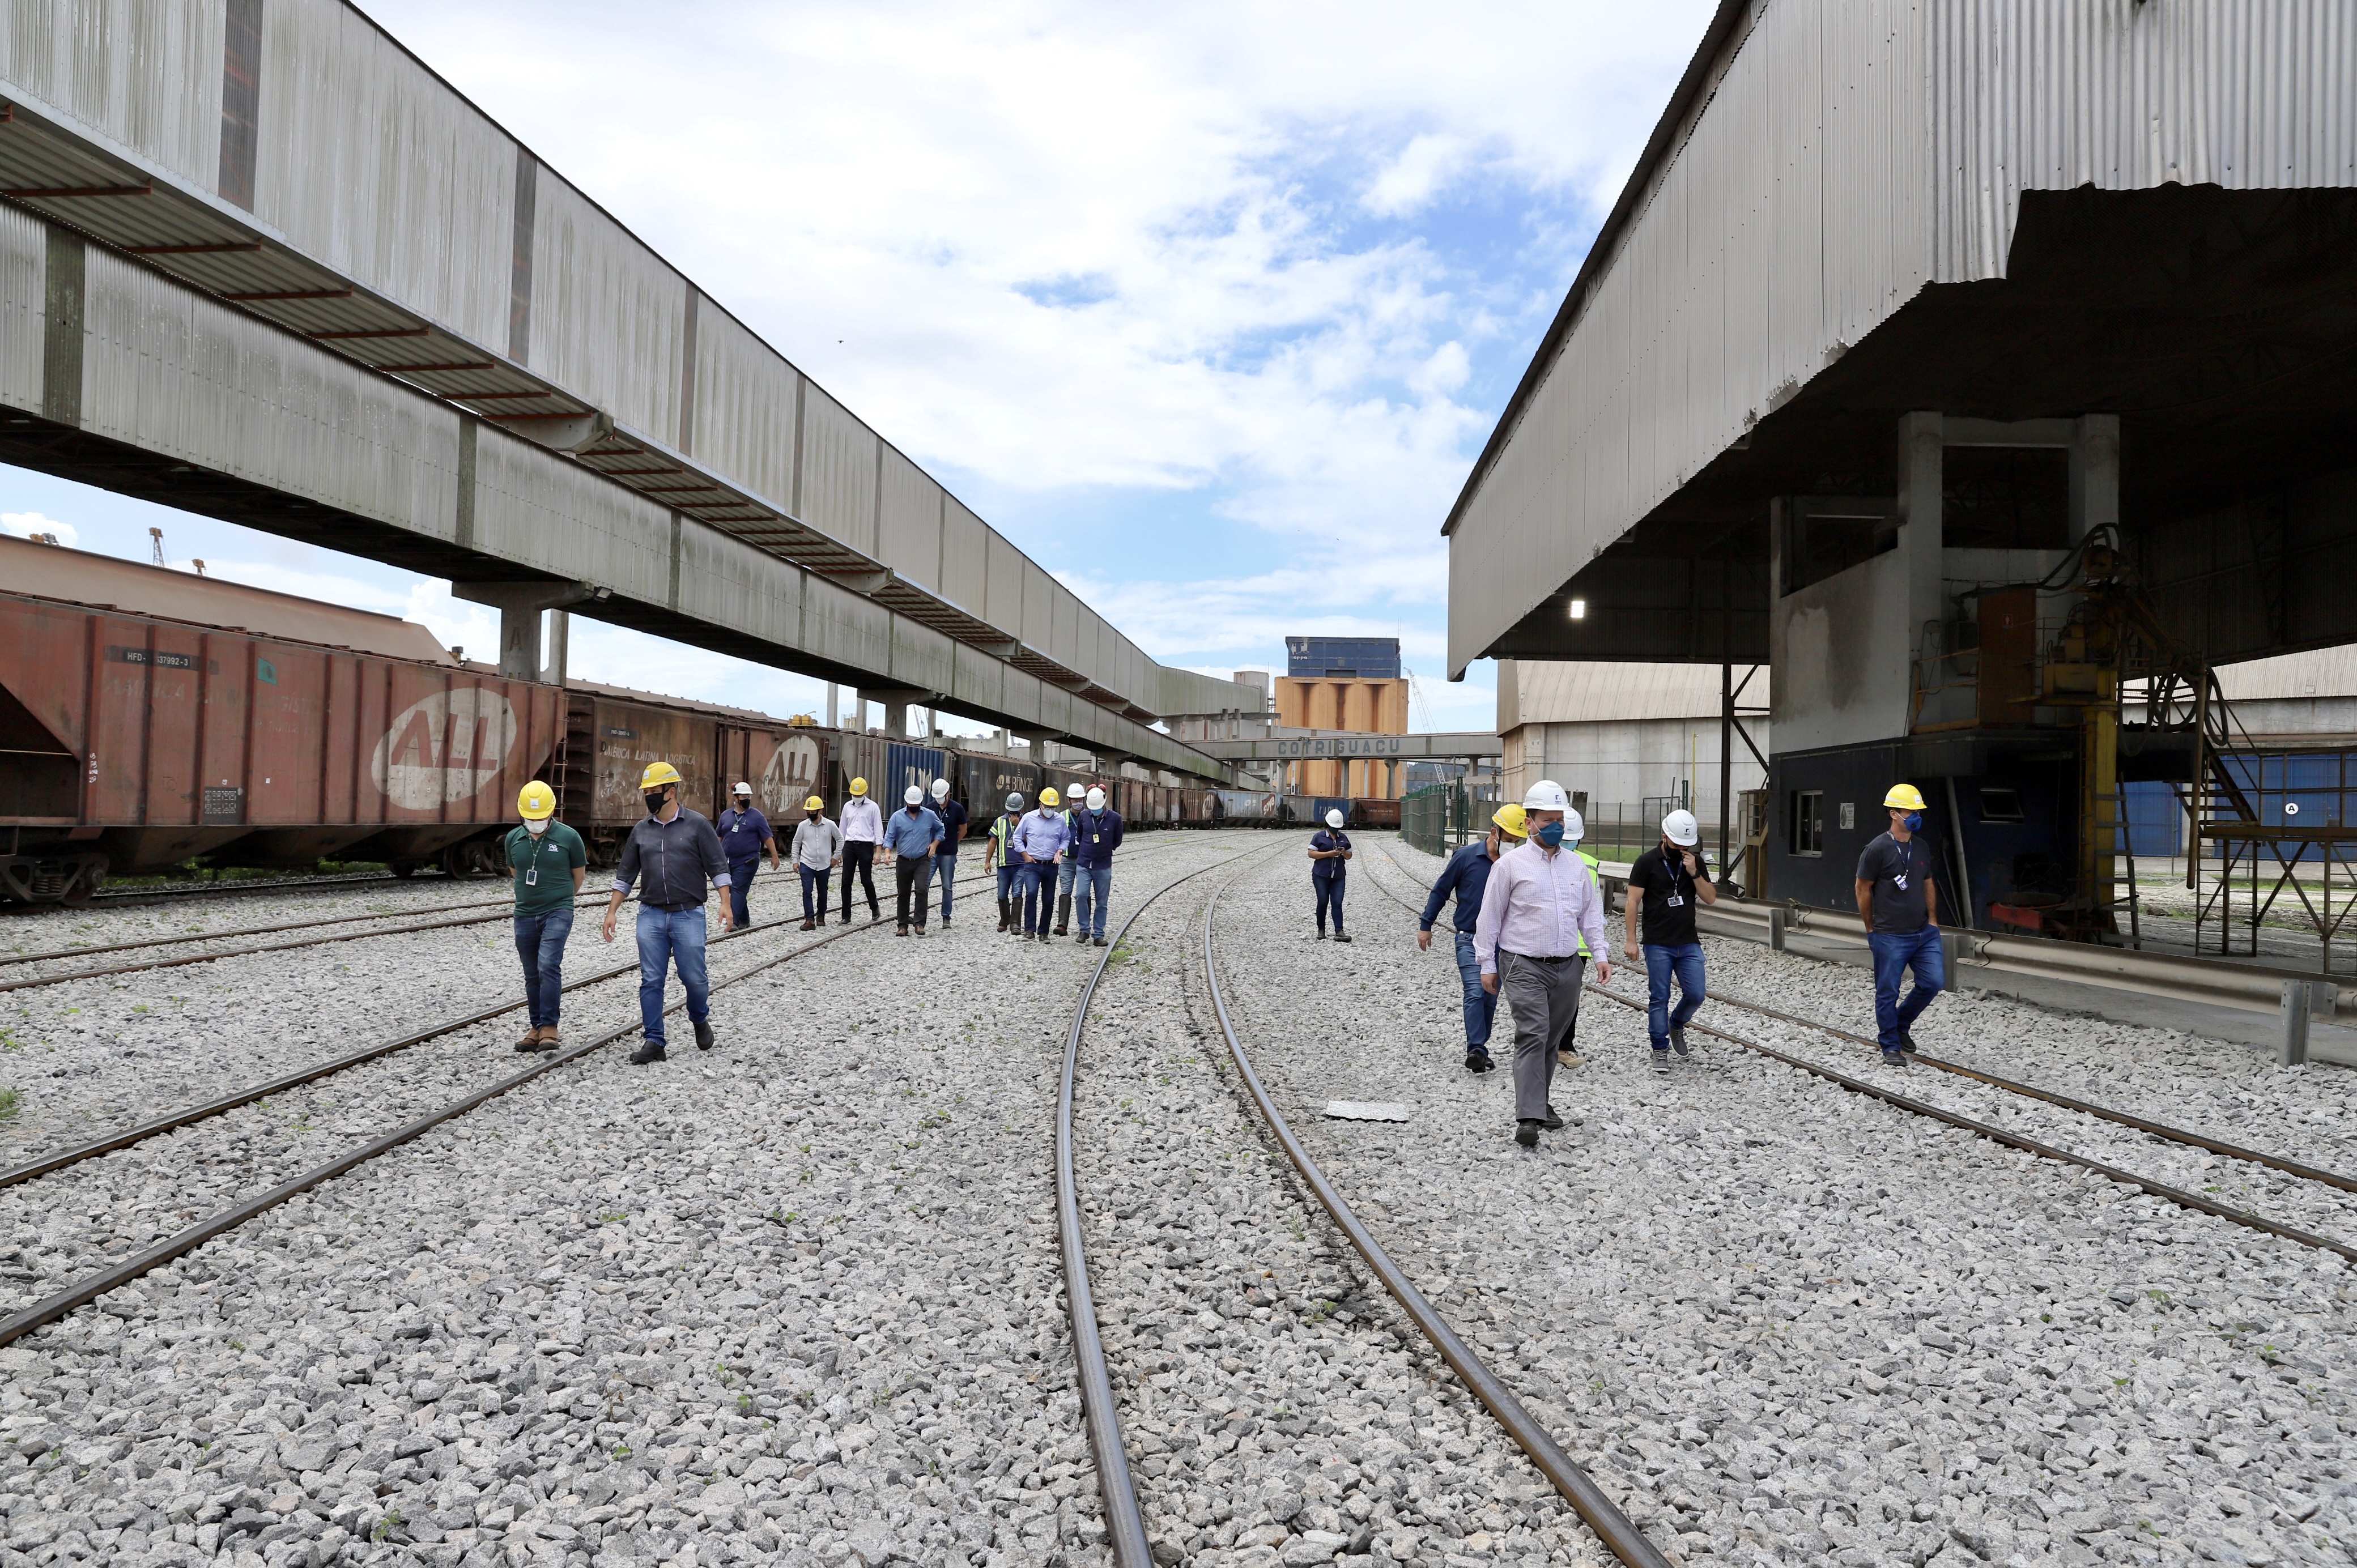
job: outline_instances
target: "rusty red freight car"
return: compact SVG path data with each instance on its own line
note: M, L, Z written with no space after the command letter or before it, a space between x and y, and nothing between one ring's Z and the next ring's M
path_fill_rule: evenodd
M558 690L463 669L423 628L400 620L48 545L0 539L0 897L29 902L85 900L107 875L158 871L201 854L216 865L303 866L327 855L386 862L404 871L435 861L511 817L515 793L551 757L564 717Z

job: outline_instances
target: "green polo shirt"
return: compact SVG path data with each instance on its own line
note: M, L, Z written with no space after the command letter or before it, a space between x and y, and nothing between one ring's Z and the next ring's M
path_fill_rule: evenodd
M586 844L577 832L562 822L552 820L545 832L536 838L520 824L511 831L505 842L506 856L514 873L515 915L538 916L571 907L576 894L571 870L587 865ZM528 886L527 877L536 868L537 875Z

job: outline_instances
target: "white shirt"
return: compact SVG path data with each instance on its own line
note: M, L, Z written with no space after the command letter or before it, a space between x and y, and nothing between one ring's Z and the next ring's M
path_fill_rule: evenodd
M1547 959L1576 956L1584 932L1591 954L1607 954L1604 901L1598 885L1579 854L1566 844L1550 857L1542 846L1528 842L1501 854L1493 865L1484 891L1475 931L1476 952L1482 974L1497 973L1499 950Z
M881 843L883 837L883 820L880 809L871 799L855 796L846 800L841 813L840 827L844 840L848 843L861 842Z

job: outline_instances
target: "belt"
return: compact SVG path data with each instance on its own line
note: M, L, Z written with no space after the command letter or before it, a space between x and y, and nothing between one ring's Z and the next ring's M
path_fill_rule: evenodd
M1547 956L1516 953L1507 950L1507 956L1522 957L1532 961L1536 961L1544 963L1557 964L1576 961L1580 955L1575 954L1552 957Z

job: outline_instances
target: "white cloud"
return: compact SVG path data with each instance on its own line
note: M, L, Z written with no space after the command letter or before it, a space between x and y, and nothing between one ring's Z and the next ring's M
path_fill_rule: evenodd
M79 545L80 534L73 525L57 521L38 511L0 513L0 530L17 538L29 539L41 534L53 535L59 543L70 547Z
M1462 167L1471 151L1464 138L1453 135L1426 134L1415 136L1390 164L1376 176L1361 200L1370 210L1386 216L1401 216L1421 208L1430 200L1444 182Z

